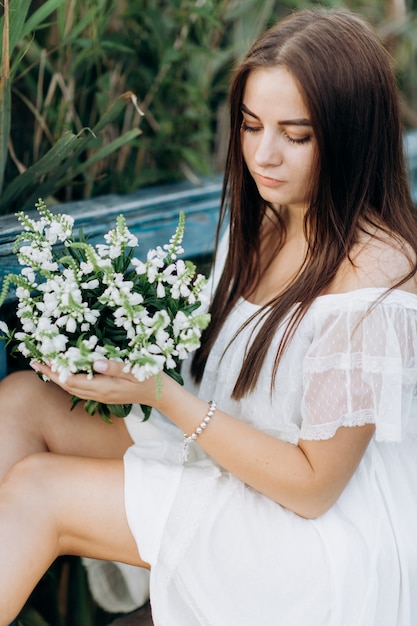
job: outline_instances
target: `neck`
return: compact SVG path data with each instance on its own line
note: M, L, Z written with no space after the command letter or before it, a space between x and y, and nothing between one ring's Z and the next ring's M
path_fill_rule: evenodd
M267 210L265 214L265 220L264 224L265 228L265 235L268 235L274 227L272 225L276 224L276 220L274 218L274 212L278 213L280 217L284 222L286 235L285 240L288 241L294 239L301 239L305 240L304 225L304 220L306 212L306 205L301 205L281 206L272 208Z

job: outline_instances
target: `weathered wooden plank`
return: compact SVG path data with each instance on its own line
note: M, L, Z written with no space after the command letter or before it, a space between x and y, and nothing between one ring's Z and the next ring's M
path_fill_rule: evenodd
M92 236L103 234L115 224L116 218L119 214L123 213L130 227L139 227L146 231L163 229L165 224L169 223L173 220L177 223L179 211L184 210L187 219L201 225L212 222L211 215L217 218L221 188L221 179L207 182L198 187L191 187L183 183L176 186L157 187L143 190L124 196L119 196L114 194L93 199L49 207L52 212L68 213L73 216L77 227L81 227ZM8 215L0 218L0 254L7 255L17 233L20 229L16 216ZM29 216L36 216L36 211L28 211Z
M74 233L77 228L81 228L91 244L104 243L103 235L115 226L117 216L121 214L125 216L128 228L138 237L139 243L137 257L144 259L150 248L167 243L173 234L178 223L179 211L184 210L186 222L183 244L186 257L196 257L212 253L214 245L219 209L221 189L221 178L205 181L198 187L183 183L146 189L125 196L109 195L90 200L49 207L52 212L70 214L75 220ZM13 251L14 241L21 228L15 215L0 217L0 282L9 272L16 272L20 269ZM38 213L34 210L26 212L28 216L36 219ZM13 290L6 301L13 299Z

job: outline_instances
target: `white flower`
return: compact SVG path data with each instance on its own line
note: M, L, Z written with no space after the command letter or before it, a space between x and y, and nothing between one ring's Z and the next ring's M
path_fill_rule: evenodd
M128 369L139 382L142 382L152 376L156 375L162 371L165 363L165 357L157 354L152 354L144 348L139 355L135 356L135 363Z
M141 321L146 326L152 329L153 332L157 332L159 329L164 328L170 323L170 319L168 314L165 310L161 310L156 312L152 317L148 316L144 316Z
M128 231L125 220L122 215L117 220L117 228L108 232L104 237L109 246L108 247L108 253L111 259L119 258L123 254L125 247L136 247L138 244L137 238Z
M132 261L132 265L134 265L136 269L135 270L138 275L142 275L146 273L147 269L146 263L140 260L133 258Z
M160 298L164 298L166 294L165 288L162 282L163 281L158 281L157 288L157 297Z
M76 320L73 318L69 317L66 324L66 331L72 333L73 333L76 331L77 325Z
M179 336L182 330L187 328L188 326L188 318L184 313L183 311L179 311L176 315L173 322L173 328L174 336L177 337Z
M97 310L86 309L84 311L84 317L85 321L91 324L95 324L98 320L100 316L100 312Z
M65 242L72 234L72 229L74 221L72 217L65 215L67 216L61 216L61 219L56 219L49 224L49 227L45 227L45 235L48 241L52 245L58 241Z
M109 247L109 255L111 259L119 258L121 255L123 250L121 245L113 245Z
M125 371L130 371L140 381L165 370L176 368L179 362L199 346L202 329L207 326L209 315L195 312L201 310L206 279L200 275L196 276L194 264L177 258L183 251L181 244L184 230L184 220L182 216L175 234L168 244L149 250L145 262L133 257L133 248L137 246L137 238L129 232L123 215L118 217L116 228L106 234L104 244L90 245L83 239L76 243L72 235L73 219L65 215L52 215L41 200L36 204L41 219L36 222L19 213L24 230L16 241L20 246L18 257L22 269L15 288L18 301L16 314L20 321L21 329L14 334L19 350L24 356L50 362L52 369L58 373L60 382L65 382L71 373L83 372L92 377L94 361L101 358L116 359L123 362ZM64 244L65 248L63 255L55 248L57 243ZM8 327L0 322L0 330L9 335Z
M37 326L34 319L28 318L23 318L19 315L19 311L17 316L21 319L23 331L29 335L35 333ZM16 338L17 334L17 332L15 336Z
M109 256L109 246L108 246L104 244L97 244L96 249L97 252L100 257L105 257Z
M96 279L91 279L91 280L81 283L81 287L84 289L91 290L97 289L98 288L100 284L98 280Z
M36 276L34 271L33 268L29 267L24 267L21 271L21 275L24 276L33 287L36 286Z
M98 337L94 335L92 335L88 340L84 340L84 345L90 349L91 349L95 348L98 342Z
M9 334L9 330L7 324L3 321L0 320L0 332L4 333L4 335L8 335Z
M167 369L174 369L178 366L177 365L175 361L172 357L168 355L166 358L165 367Z
M79 267L80 273L83 275L88 275L94 272L94 267L92 263L91 262L87 262L81 261Z
M30 297L30 290L24 287L18 286L16 289L16 295L19 300L22 300L27 298Z
M22 342L23 343L18 344L18 348L22 355L26 357L27 358L32 356L32 354L30 350L26 345L26 344Z
M45 335L41 335L39 348L41 353L42 353L46 356L52 356L60 352L63 352L65 349L69 339L65 335L57 334L53 336Z
M136 267L136 273L140 275L141 274L146 274L149 283L151 284L155 281L160 269L164 269L166 254L160 246L155 249L150 249L147 254L147 259L146 263L134 258L132 260L132 265Z

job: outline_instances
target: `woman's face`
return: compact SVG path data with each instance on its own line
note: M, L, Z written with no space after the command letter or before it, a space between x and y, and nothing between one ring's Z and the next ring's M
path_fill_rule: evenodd
M290 72L282 66L271 68L259 68L251 71L248 76L243 96L242 109L243 120L241 133L243 157L262 197L277 207L282 205L305 211L308 201L308 192L315 153L315 140L308 112L295 80Z

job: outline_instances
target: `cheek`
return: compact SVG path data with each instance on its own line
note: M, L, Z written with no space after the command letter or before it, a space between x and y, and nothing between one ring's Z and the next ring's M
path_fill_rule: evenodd
M249 156L249 149L248 144L247 137L244 133L241 136L241 148L243 159L246 163Z
M309 147L298 161L298 166L300 174L300 178L303 182L304 185L310 182L315 168L315 153L313 148Z
M303 190L306 196L310 197L313 189L316 176L315 172L317 171L317 164L315 156L315 152L312 148L308 153L308 157L304 164L303 172L301 177L303 182Z
M251 162L255 157L260 143L260 139L259 135L246 133L242 133L241 138L241 149L243 158L246 163Z

